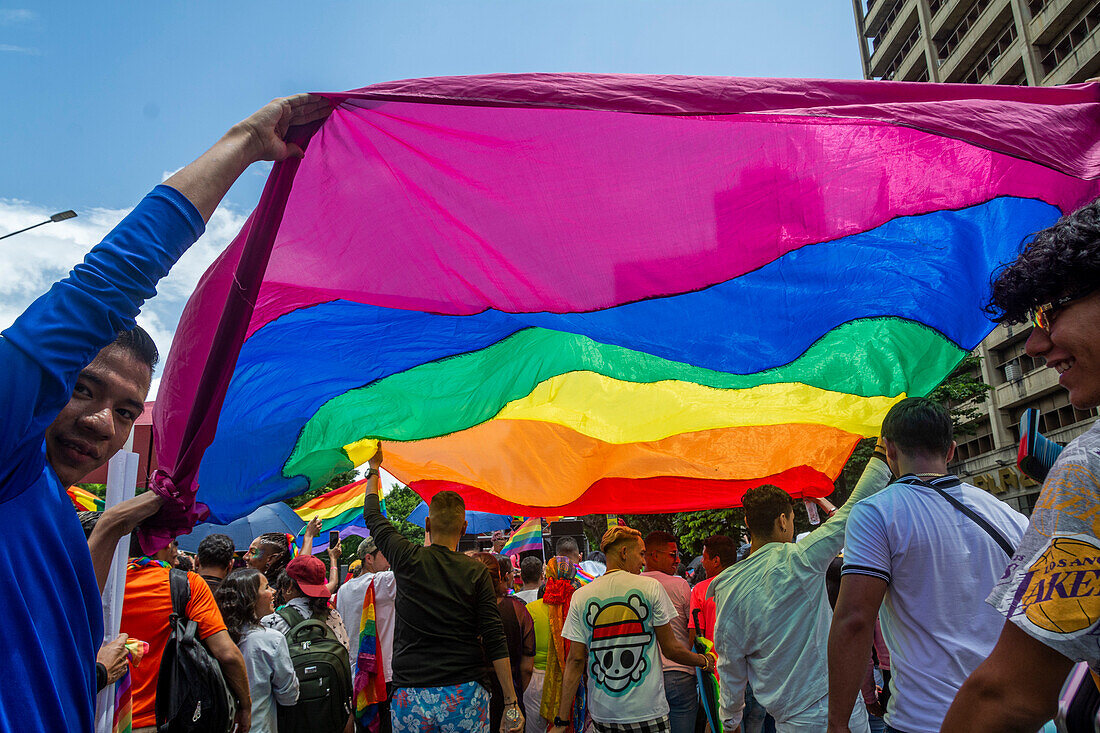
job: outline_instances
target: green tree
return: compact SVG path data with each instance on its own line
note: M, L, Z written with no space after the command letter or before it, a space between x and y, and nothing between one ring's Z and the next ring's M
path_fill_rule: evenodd
M100 483L79 483L75 485L93 494L102 499L105 499L106 488L106 484Z
M977 405L984 403L991 388L981 378L981 356L969 355L927 396L947 407L951 415L956 434L972 432L974 428L970 425L981 412ZM847 462L836 482L836 492L831 500L839 507L848 497L873 451L876 438L862 439Z
M649 514L621 515L628 526L638 530L645 536L656 529L669 532L677 537L683 561L686 563L702 553L703 543L708 537L718 534L725 534L737 541L747 541L747 536L743 529L744 525L743 510L739 508L661 514Z
M986 402L987 394L992 388L982 380L981 365L982 357L971 354L964 358L954 370L928 396L949 409L955 428L955 432L964 434L974 432L973 421L980 415L981 409L977 406Z
M424 529L405 520L421 501L421 497L407 486L394 482L385 496L386 511L391 522L398 531L409 540L417 544L423 544L425 534Z
M704 540L712 536L722 534L730 536L736 542L744 539L744 514L741 508L688 512L674 515L675 533L680 540L679 545L684 561L688 562L702 553Z
M305 503L328 492L345 486L356 481L358 477L358 473L357 469L353 469L337 474L324 486L317 488L308 490L302 494L285 501L291 508L297 509Z

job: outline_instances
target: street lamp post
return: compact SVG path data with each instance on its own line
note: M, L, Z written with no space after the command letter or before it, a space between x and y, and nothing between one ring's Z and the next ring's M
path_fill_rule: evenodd
M0 239L4 239L48 223L62 221L77 217L76 211L71 210L60 212L52 215L46 220L25 228L0 236Z

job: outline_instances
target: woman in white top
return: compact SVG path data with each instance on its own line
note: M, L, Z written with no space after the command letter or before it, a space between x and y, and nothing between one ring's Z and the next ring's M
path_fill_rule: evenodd
M225 578L215 595L230 637L238 644L244 658L251 694L251 733L277 733L277 705L292 705L298 700L299 686L290 658L287 641L281 633L259 625L260 619L273 612L274 591L263 574L252 568L236 570Z
M278 589L287 606L295 611L304 619L317 619L324 622L332 631L337 640L345 647L350 657L359 651L352 650L348 632L337 609L330 605L330 591L327 586L324 564L317 557L300 555L288 563L282 577L282 587ZM285 635L291 631L291 625L278 614L273 612L260 621L263 625Z

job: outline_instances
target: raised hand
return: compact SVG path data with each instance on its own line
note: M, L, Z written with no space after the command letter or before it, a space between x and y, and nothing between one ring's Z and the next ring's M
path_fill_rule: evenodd
M254 160L280 161L292 157L303 157L303 151L297 144L285 142L285 136L291 126L306 124L326 117L332 110L332 104L325 98L308 94L299 94L274 100L238 124L239 128L248 132L251 142L251 152Z

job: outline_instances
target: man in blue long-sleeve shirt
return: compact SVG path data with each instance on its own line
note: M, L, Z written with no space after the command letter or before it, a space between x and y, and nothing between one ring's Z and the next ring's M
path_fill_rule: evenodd
M11 673L0 687L0 731L92 731L96 683L95 657L103 636L102 613L93 561L65 489L108 460L124 443L143 406L153 371L145 334L133 331L140 306L155 294L155 285L203 231L207 220L234 181L252 162L302 156L302 150L282 139L290 125L310 123L326 114L330 105L322 99L302 95L273 102L234 127L206 153L153 190L70 274L33 303L0 338L0 490L0 510L8 520L0 539L0 607L3 611L4 637L0 659ZM120 536L159 507L159 501L150 494L115 528Z

